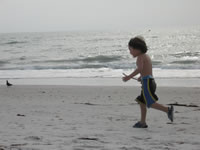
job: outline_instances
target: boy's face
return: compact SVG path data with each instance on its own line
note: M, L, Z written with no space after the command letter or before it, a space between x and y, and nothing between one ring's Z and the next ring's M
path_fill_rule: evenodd
M132 48L133 47L129 47L130 53L133 57L136 57L140 55L141 54L140 50Z

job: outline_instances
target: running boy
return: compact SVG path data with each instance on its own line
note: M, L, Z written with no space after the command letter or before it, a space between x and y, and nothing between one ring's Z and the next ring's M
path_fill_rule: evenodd
M167 113L169 119L173 122L173 116L174 110L173 106L169 107L169 108L157 103L158 99L157 95L155 93L156 89L156 85L155 81L153 77L152 68L152 64L151 59L146 53L148 49L144 39L141 37L135 37L130 40L128 44L130 52L130 53L133 57L137 57L137 61L136 62L137 68L130 75L126 76L125 76L121 79L125 82L137 75L140 74L140 76L137 80L142 83L142 88L141 95L136 98L136 101L139 103L141 111L141 120L132 127L137 128L147 128L148 126L146 123L146 118L147 108L145 107L152 108L165 112L166 113Z

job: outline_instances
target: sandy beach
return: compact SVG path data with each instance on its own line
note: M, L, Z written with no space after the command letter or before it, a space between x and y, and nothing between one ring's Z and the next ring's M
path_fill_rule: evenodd
M200 150L200 18L200 0L168 0L164 1L114 0L36 0L0 0L0 127L0 150ZM153 105L164 112L147 108L147 115L145 119L145 110L142 106L142 120L140 106L135 100L141 93L141 82L145 93L143 97L137 98L147 102L148 107L159 97L159 103L168 107ZM138 123L135 127L146 127L145 121L149 128L134 128L133 126ZM154 92L157 84L156 96ZM174 115L172 109L174 105ZM155 84L152 78L156 80Z
M40 85L16 85L8 88L2 85L0 87L0 150L91 150L180 150L199 150L200 144L200 107L187 107L175 106L175 121L171 124L168 119L166 114L152 109L148 110L147 122L150 127L147 129L135 129L131 126L140 119L140 110L134 99L140 92L140 87L122 86L86 86L48 85L44 86ZM199 98L200 96L200 88L191 87L159 87L157 93L160 99L159 102L163 104L175 103L176 102L187 105L191 104L200 106Z

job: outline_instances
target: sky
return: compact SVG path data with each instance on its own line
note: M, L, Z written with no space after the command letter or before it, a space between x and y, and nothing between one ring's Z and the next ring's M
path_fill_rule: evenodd
M200 25L200 0L0 0L0 32L40 32L57 31L90 30L126 30L138 28L176 27L189 26L196 26Z

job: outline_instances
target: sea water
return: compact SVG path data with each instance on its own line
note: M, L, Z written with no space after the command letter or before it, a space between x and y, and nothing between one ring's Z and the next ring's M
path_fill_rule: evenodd
M128 42L133 36L141 35L145 38L149 49L148 53L152 59L154 71L154 76L158 78L200 78L200 27L190 27L192 28L170 29L165 29L159 30L153 29L149 30L117 31L81 31L41 33L0 33L0 79L19 78L51 78L90 77L94 78L115 77L121 77L123 72L130 73L136 67L135 60L129 53L128 46Z

